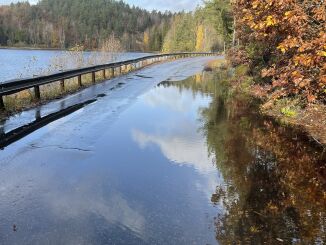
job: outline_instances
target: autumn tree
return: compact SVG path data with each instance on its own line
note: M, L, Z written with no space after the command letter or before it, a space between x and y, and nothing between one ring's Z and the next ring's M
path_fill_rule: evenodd
M257 72L261 71L261 76L270 86L271 98L276 99L285 96L303 95L309 103L317 100L325 102L326 96L326 68L325 64L326 50L326 35L325 30L326 8L325 1L314 0L306 1L284 0L269 0L265 1L257 0L253 1L237 0L234 5L234 10L237 22L238 37L241 41L243 47L241 52L245 52L248 59L248 63L252 68L254 63L260 67ZM259 59L259 63L255 62Z
M148 51L149 49L149 33L146 31L145 30L143 37L143 49L144 51Z
M204 26L200 24L200 26L199 24L197 28L196 39L196 51L202 51L203 49L205 35L204 31Z

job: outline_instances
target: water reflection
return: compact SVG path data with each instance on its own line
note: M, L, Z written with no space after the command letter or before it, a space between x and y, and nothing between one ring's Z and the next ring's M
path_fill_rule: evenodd
M270 119L261 117L256 113L257 109L255 102L245 96L230 93L224 84L223 76L206 74L201 80L197 77L183 82L167 83L163 86L177 86L180 90L191 89L197 93L210 94L214 98L209 106L201 111L201 117L204 125L201 129L206 138L209 149L208 153L216 158L216 166L228 185L218 185L214 193L212 193L211 200L214 204L223 206L224 211L216 216L216 238L222 244L275 244L279 243L294 244L323 244L326 240L326 233L325 229L326 221L326 184L325 157L321 149L313 146L302 136L291 130L277 125Z
M321 154L322 149L315 148L294 131L278 126L271 120L253 113L257 110L255 103L244 96L235 95L226 88L223 74L203 73L183 81L166 81L141 96L120 113L109 113L112 108L110 96L103 97L95 104L88 105L68 116L49 124L43 123L41 131L36 125L46 118L35 112L36 120L30 125L36 130L17 143L3 149L0 156L0 243L7 244L206 244L323 244L325 240L325 209L326 205L325 158ZM13 233L13 224L17 229Z

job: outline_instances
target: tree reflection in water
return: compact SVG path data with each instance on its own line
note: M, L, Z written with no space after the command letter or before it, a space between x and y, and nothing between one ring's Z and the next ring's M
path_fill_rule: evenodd
M256 101L242 94L229 90L226 85L228 77L226 70L215 73L205 73L180 82L165 82L160 86L176 86L180 89L191 89L196 93L210 94L213 98L209 108L204 108L199 112L203 125L201 129L206 138L209 150L208 154L215 156L217 169L221 172L227 184L223 186L217 186L211 198L212 203L222 207L224 212L217 215L215 222L216 228L216 239L222 244L324 244L326 240L326 184L325 155L322 150L315 146L295 130L278 125L271 119L259 115Z

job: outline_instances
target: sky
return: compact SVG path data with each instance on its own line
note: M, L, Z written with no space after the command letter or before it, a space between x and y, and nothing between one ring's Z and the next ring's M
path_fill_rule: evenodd
M185 11L193 10L197 7L196 6L202 2L202 0L163 0L165 1L159 0L123 0L126 2L132 5L138 6L145 9L152 10L154 9L162 11L168 10L173 11L178 11L187 10ZM9 4L12 2L16 2L19 0L0 0L0 5ZM35 3L39 0L27 0L31 3Z

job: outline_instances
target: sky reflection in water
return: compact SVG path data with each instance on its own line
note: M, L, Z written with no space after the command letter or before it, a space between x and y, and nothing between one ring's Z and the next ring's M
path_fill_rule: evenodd
M213 244L241 244L250 242L275 244L276 242L318 244L325 239L324 229L325 221L325 189L320 152L290 130L276 125L269 119L262 118L253 112L250 100L238 96L233 98L221 83L221 77L206 73L183 81L163 83L144 94L113 120L111 114L106 112L109 108L106 97L76 113L51 124L43 128L14 145L5 149L0 156L0 197L0 243L9 244ZM101 108L99 115L93 108ZM11 230L14 223L18 231ZM61 130L56 133L56 127Z

